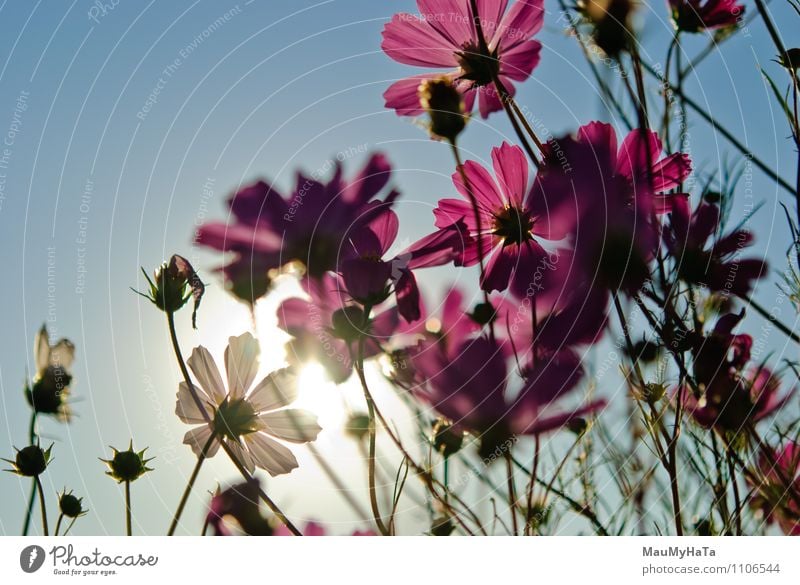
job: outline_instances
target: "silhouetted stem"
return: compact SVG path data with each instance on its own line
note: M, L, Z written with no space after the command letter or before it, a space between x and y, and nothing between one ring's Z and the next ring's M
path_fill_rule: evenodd
M167 534L169 536L173 536L191 492L204 462L206 459L208 451L215 440L217 440L216 434L212 433L198 456L197 461L191 474L172 521Z
M38 491L41 510L42 522L43 536L49 536L49 530L48 525L46 505L44 492L42 486L39 476L37 475L34 479Z

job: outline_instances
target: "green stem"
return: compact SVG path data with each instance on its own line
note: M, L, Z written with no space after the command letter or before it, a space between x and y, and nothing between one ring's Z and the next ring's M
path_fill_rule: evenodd
M212 433L198 456L197 461L184 491L168 531L167 536L173 536L191 492L204 462L206 460L208 451L213 443L216 439L216 433Z
M58 536L64 515L61 512L58 517L54 533L54 536Z
M37 489L39 496L41 510L43 535L45 536L49 536L49 532L48 525L46 505L44 493L40 479L38 475L33 479L36 483Z

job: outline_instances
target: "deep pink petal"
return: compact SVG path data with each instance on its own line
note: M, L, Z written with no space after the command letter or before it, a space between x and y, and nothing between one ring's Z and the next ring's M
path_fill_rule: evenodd
M491 44L491 48L499 47L501 60L504 58L504 50L508 50L529 39L542 28L544 21L544 0L516 0L510 9L501 20Z
M487 169L478 163L470 160L464 164L463 169L472 192L476 199L480 209L488 213L502 209L504 204L503 197L499 191L496 183ZM463 181L461 172L457 171L452 176L452 180L458 191L467 201L470 201L469 191L466 187Z
M468 0L417 0L417 4L421 14L421 18L455 49L459 49L466 43L475 39Z
M501 146L493 148L491 153L494 171L501 191L504 195L507 203L514 207L521 208L527 188L528 176L528 166L527 159L522 149L518 146L503 142Z
M664 158L653 165L651 171L653 179L653 192L659 193L676 188L691 174L692 168L691 160L688 154L680 153L675 153Z
M635 181L647 179L649 169L661 154L662 144L656 132L635 129L626 136L619 150L617 162L617 172L630 180Z
M579 128L578 133L578 141L591 145L594 158L601 169L615 170L617 166L617 137L614 128L609 124L594 121Z
M385 53L393 59L403 64L427 67L457 67L458 63L454 53L461 47L455 46L432 27L430 23L414 15L403 13L393 15L391 22L385 25L383 32L383 40L381 46Z
M503 292L508 286L511 275L518 261L518 247L514 245L503 247L495 251L486 265L484 277L481 283L481 288L488 293L494 290Z
M501 60L501 74L511 79L518 81L525 81L539 63L542 45L539 41L531 40L517 45L503 54Z
M470 232L474 233L489 226L492 216L484 210L480 210L481 220L483 225L479 228L476 222L474 211L469 202L458 199L440 199L437 208L433 211L435 218L435 227L444 228L454 224L462 220Z

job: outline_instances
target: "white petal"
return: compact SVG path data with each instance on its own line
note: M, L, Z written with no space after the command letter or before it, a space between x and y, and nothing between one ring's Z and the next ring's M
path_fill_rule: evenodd
M240 463L246 468L248 472L252 474L255 469L255 463L250 453L243 449L237 442L226 440L226 444Z
M203 390L214 400L215 404L219 404L226 398L226 391L219 371L209 351L204 346L198 346L193 351L187 362Z
M272 476L282 475L290 472L294 469L298 467L298 463L292 452L285 446L273 440L261 433L253 433L246 436L245 440L258 466L264 469Z
M192 395L186 382L180 382L178 391L175 411L180 420L186 423L193 424L199 424L207 422ZM197 395L204 404L204 410L209 414L209 418L213 418L210 414L213 409L207 402L207 397L203 392Z
M48 366L50 362L50 350L48 333L45 325L37 332L34 344L34 351L37 373L42 373Z
M298 396L297 374L292 368L283 368L270 374L257 384L250 394L247 400L252 405L256 412L263 412L285 407L293 402Z
M212 432L210 427L207 425L203 425L187 432L184 437L183 443L190 446L195 454L199 456L210 437ZM219 440L215 440L211 445L207 453L206 457L213 457L216 453L219 447Z
M74 361L75 347L73 343L66 339L62 339L49 349L49 365L56 367L60 367L68 371Z
M293 409L288 409L259 415L259 420L263 427L263 431L277 438L296 443L302 443L315 440L321 429L317 422L317 416L307 410Z
M230 337L228 346L225 352L225 364L228 380L229 393L232 399L240 399L244 397L245 393L252 383L258 371L258 365L259 347L258 343L250 333L247 332L237 337Z

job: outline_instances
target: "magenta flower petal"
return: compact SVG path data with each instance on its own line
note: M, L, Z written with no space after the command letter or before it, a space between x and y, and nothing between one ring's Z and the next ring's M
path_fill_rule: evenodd
M516 81L525 81L531 74L533 70L539 64L542 46L539 41L531 40L517 45L503 53L503 57L501 73L505 76Z
M508 51L521 44L540 31L544 23L544 0L517 0L501 20L492 42L492 47L499 47L502 58L507 50Z
M638 181L646 178L648 170L657 159L661 152L662 146L657 134L651 131L632 130L625 138L620 147L617 159L617 172L632 181Z
M511 145L504 141L499 148L493 148L491 153L495 175L501 191L505 197L505 201L516 207L522 207L523 199L527 189L528 177L528 164L526 156L520 147Z
M420 102L420 97L419 93L420 85L425 81L439 77L439 74L422 74L394 82L384 93L385 107L395 109L397 114L403 116L418 116L423 114L424 110Z
M489 173L482 165L470 160L463 165L464 172L480 209L486 211L503 206L505 202L502 195L499 191L496 183ZM469 191L464 183L461 172L457 171L452 176L453 182L459 193L469 201Z
M417 16L405 13L394 15L389 23L384 27L381 47L387 55L396 61L404 64L428 67L455 67L459 65L453 49L452 43L425 20Z

